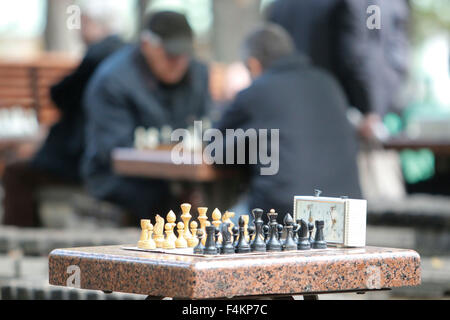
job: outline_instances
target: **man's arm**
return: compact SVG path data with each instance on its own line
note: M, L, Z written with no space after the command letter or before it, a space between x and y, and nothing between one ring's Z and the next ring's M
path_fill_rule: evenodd
M84 108L87 116L86 135L86 143L87 147L86 156L88 162L95 162L96 164L108 166L111 162L111 153L115 147L131 147L133 143L135 126L131 106L127 103L125 93L118 82L100 78L95 80L88 87L84 100Z
M227 137L226 132L227 129L241 129L245 131L250 127L251 115L249 109L251 105L249 103L247 91L246 90L238 94L234 102L226 109L219 122L215 127L221 131L224 137L223 160L227 159L227 153L233 152L234 156L234 164L237 164L237 160L238 154L237 145L235 139L231 139L231 137ZM246 163L248 163L248 159L249 145L247 140L245 144Z
M224 134L226 129L234 129L241 128L245 130L251 118L249 110L248 99L244 91L238 94L233 102L224 112L222 116L220 121L214 126L218 129Z
M80 64L74 71L63 79L63 80L51 87L50 92L51 98L58 108L62 111L78 110L81 106L82 98L85 89L89 80L101 62L118 49L124 44L119 38L113 38L111 37L91 46Z
M376 105L375 88L377 79L374 73L376 72L370 58L370 44L369 31L366 26L367 12L367 6L365 1L357 0L345 0L340 3L337 8L334 16L336 49L336 62L338 77L343 85L347 94L351 104L358 109L364 114L370 113L376 110Z
M89 55L86 55L80 65L70 74L61 81L50 88L50 94L53 101L58 108L62 111L67 111L80 106L81 97L87 83L94 71L98 63L99 62L93 60Z

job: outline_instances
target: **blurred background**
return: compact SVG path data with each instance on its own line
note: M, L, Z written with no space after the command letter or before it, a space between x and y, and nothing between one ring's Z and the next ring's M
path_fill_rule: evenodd
M384 293L342 296L342 298L369 299L386 298L449 298L450 292L450 2L446 0L412 0L407 2L410 9L407 32L408 50L407 76L398 90L396 107L382 114L377 139L362 141L358 162L363 197L369 201L367 240L368 245L415 249L422 256L422 286L415 288L403 288ZM6 164L12 161L30 159L44 140L50 127L60 119L60 112L50 97L50 88L77 68L87 49L79 30L66 27L68 18L74 11L72 5L80 5L81 1L65 0L16 0L0 2L0 181ZM121 210L109 203L93 199L79 187L50 187L38 189L39 215L43 225L39 228L24 228L0 225L0 276L1 298L36 299L41 297L56 299L106 299L101 293L54 288L47 285L47 254L55 248L91 245L134 243L139 237L139 225L131 226L124 224ZM237 92L250 84L250 76L241 61L241 44L244 37L264 20L275 0L104 0L112 3L110 9L114 11L114 21L123 39L128 42L138 41L148 13L166 9L180 12L185 14L195 34L195 50L199 58L208 64L209 88L215 110L221 110L234 98ZM208 199L218 199L207 186L220 183L195 181L186 186L185 182L172 186L176 189L188 188ZM239 194L241 187L224 185L227 190L234 190L235 194L221 194L223 203ZM127 299L140 299L140 296L116 294L108 298ZM358 113L349 115L349 119L358 119ZM4 193L0 189L0 201ZM329 298L341 298L339 294Z

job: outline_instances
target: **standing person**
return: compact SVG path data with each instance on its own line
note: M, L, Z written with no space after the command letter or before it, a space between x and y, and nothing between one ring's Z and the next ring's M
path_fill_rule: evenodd
M115 147L133 147L135 128L140 127L153 127L161 129L164 125L174 128L186 128L193 125L195 120L203 118L207 114L210 102L207 67L193 58L193 32L184 15L168 11L162 11L153 14L141 36L139 44L126 47L105 62L96 73L90 83L84 98L84 104L88 117L86 133L87 147L83 161L83 174L88 191L96 198L112 202L130 211L136 219L153 216L169 209L170 192L167 181L122 177L112 173L111 154Z
M326 72L312 65L307 57L297 53L291 38L283 28L274 24L267 24L249 35L244 44L244 61L253 77L253 83L249 88L240 92L217 126L226 137L226 153L230 152L230 141L234 141L234 136L227 135L227 129L241 130L279 129L278 171L268 175L263 175L261 162L240 166L250 175L249 197L238 204L237 216L249 213L251 208L276 209L282 216L292 210L294 196L312 194L315 188L322 188L327 196L346 196L360 198L361 194L356 163L357 145L355 134L346 117L347 100L338 83ZM249 149L248 143L245 150L246 159L254 157L250 152L259 152ZM272 140L266 144L272 146Z
M350 105L358 109L364 116L360 124L359 131L362 137L369 139L373 137L376 126L381 123L381 118L388 112L398 107L398 93L405 81L408 65L408 32L407 27L410 13L408 4L406 0L391 1L387 0L276 0L268 12L268 20L281 25L292 35L298 50L308 55L317 66L324 68L333 74L339 80L347 95ZM380 8L381 29L369 28L367 23L372 13L367 11L372 4Z
M88 82L97 67L104 59L123 46L123 42L117 34L121 27L117 22L120 18L116 9L101 2L94 6L90 3L83 6L81 19L82 23L80 36L87 47L87 51L81 63L76 70L50 89L50 97L60 112L61 118L51 129L43 145L34 157L29 161L13 162L6 166L3 178L3 186L5 191L3 224L24 227L34 227L40 224L37 209L37 191L45 185L62 184L81 184L80 168L81 156L84 150L84 134L85 116L81 101Z

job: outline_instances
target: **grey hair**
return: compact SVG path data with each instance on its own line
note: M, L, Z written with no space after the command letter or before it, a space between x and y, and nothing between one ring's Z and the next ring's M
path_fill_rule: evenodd
M126 27L123 15L122 9L119 4L121 0L78 0L76 3L79 5L82 13L87 16L94 20L105 28L114 33L122 33Z
M251 57L256 58L261 64L264 69L268 68L276 61L295 52L295 46L291 37L281 26L271 23L266 23L251 33L245 40L242 48L243 58L245 62Z

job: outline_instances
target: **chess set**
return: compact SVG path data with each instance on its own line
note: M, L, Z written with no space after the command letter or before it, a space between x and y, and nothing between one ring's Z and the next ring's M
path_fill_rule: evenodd
M39 129L39 125L37 115L35 109L25 109L19 106L15 106L10 108L0 108L0 138L10 138L26 136L32 136L38 133Z
M141 126L136 128L134 134L134 147L139 150L149 150L170 149L174 144L171 138L173 132L173 128L167 125L160 128L153 127L147 128ZM184 138L183 143L184 147L189 150L197 151L203 143L202 137L204 131L210 129L212 126L211 120L204 118L199 122L200 126L196 125L188 127L187 130L190 133Z
M294 208L294 217L300 217L296 219L289 213L285 215L282 224L278 222L278 213L273 209L266 213L269 221L266 225L263 220L264 211L260 209L252 209L253 223L249 225L249 215L240 215L237 226L230 220L236 216L234 212L227 211L223 215L217 207L212 213L212 221L208 220L207 207L198 207L198 221L191 221L191 205L186 203L181 205L181 215L178 224L176 215L172 210L167 214L166 220L157 214L154 226L149 219L141 220L141 235L136 247L121 247L126 250L144 251L183 255L206 256L225 256L235 254L253 254L315 250L324 250L335 247L361 247L365 245L365 207L360 205L357 210L353 209L351 217L349 208L356 208L348 203L365 203L365 200L356 200L333 198L321 198L317 193L315 197L295 197ZM315 208L311 203L315 200L326 204L332 214L324 215L324 205ZM360 234L364 234L364 241L353 241L352 245L347 244L348 235L356 232L359 236L349 238L361 240ZM302 204L307 204L307 216L301 217L304 212ZM336 204L343 204L342 210L338 210ZM347 238L335 235L347 234ZM329 243L326 239L327 235L332 239ZM330 228L325 225L329 223L334 225ZM352 230L348 227L353 223ZM330 220L326 220L328 215Z

